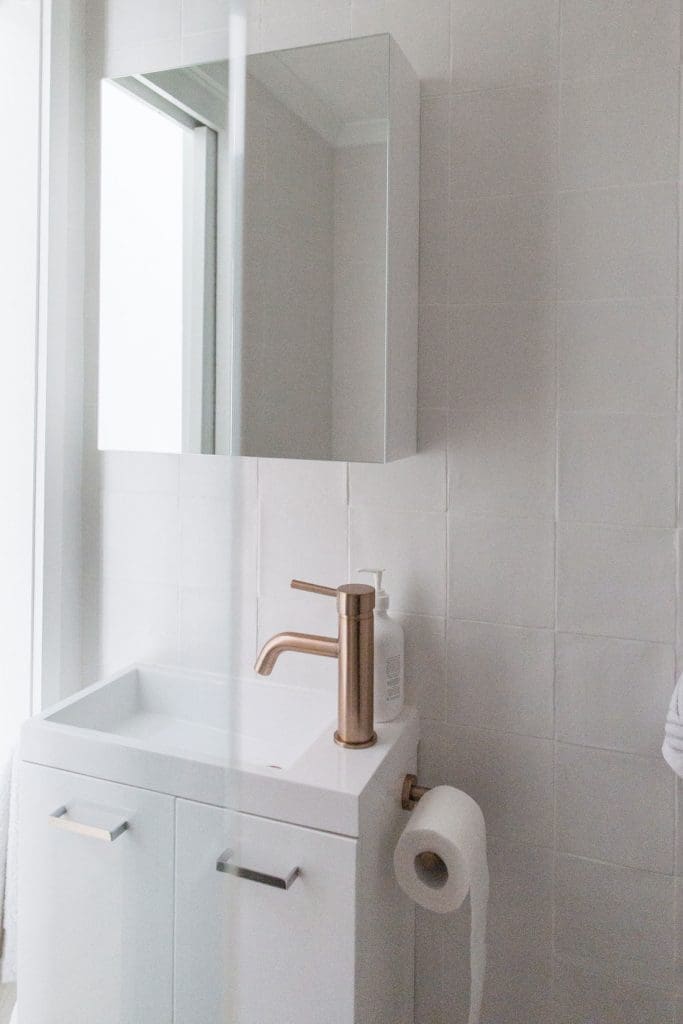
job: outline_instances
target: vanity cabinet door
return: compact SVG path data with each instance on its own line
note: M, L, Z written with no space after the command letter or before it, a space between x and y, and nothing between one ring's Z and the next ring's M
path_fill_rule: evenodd
M19 994L21 1024L169 1024L172 1020L173 848L174 800L170 797L31 764L22 764L20 781Z
M354 973L356 840L181 800L177 803L175 1001L175 1021L185 1024L354 1024ZM288 888L276 888L275 881L285 882L297 868L300 872ZM219 859L226 870L216 870ZM249 875L230 874L229 869Z

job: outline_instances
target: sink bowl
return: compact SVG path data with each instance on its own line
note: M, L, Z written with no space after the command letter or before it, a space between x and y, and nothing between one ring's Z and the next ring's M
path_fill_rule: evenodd
M325 729L334 730L335 703L333 695L315 690L265 682L234 681L230 686L224 678L201 673L195 675L168 668L137 666L126 670L104 683L88 688L73 701L48 714L45 720L114 735L135 741L147 749L238 766L282 770L290 767Z
M359 835L364 793L377 772L396 773L390 787L401 793L400 765L404 764L406 750L417 745L418 723L416 711L407 707L396 721L377 726L378 744L365 750L347 751L333 741L336 712L336 693L257 679L244 680L157 666L133 665L89 687L27 721L22 729L21 756L24 761L296 824L352 836Z

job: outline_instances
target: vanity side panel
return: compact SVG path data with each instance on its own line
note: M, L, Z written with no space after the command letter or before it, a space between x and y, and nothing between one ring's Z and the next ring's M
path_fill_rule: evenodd
M417 449L417 359L418 311L419 185L420 101L419 82L413 70L397 44L390 39L389 105L390 123L388 168L388 236L387 293L388 310L387 331L387 407L385 461L392 461L415 453Z
M418 730L416 717L361 797L360 836L358 846L356 950L357 978L355 1024L414 1024L414 967L415 907L399 888L394 875L393 862L394 848L410 814L401 808L401 792L405 774L416 772Z

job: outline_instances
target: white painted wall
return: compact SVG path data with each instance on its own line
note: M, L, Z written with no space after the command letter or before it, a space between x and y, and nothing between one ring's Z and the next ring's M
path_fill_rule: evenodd
M680 12L678 0L519 0L515 4L491 0L271 0L253 5L252 45L266 49L390 29L423 79L420 376L421 452L388 467L95 455L92 429L88 445L85 678L138 656L221 669L229 668L230 596L239 600L241 648L231 659L247 671L257 643L279 628L334 629L333 603L287 590L292 575L338 584L365 562L385 564L394 608L406 623L411 692L423 715L422 781L461 784L481 802L490 828L492 889L486 1024L585 1024L669 1024L676 1019L682 849L675 808L680 793L658 754L661 724L673 682L681 603L677 585L679 533L677 363ZM227 56L227 6L207 0L174 0L146 5L110 0L103 14L91 3L92 74L114 74ZM466 920L419 916L418 1024L462 1022L467 984ZM334 686L334 667L294 656L278 665L278 676Z
M18 723L30 712L33 591L34 457L35 440L37 347L40 124L41 1L7 0L0 5L0 136L4 140L0 160L0 377L0 758Z

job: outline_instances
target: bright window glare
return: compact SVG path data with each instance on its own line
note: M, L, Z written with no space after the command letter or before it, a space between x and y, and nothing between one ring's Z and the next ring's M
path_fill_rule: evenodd
M105 449L180 452L182 448L183 282L183 179L185 128L115 85L102 83L102 121L99 416L99 447Z

